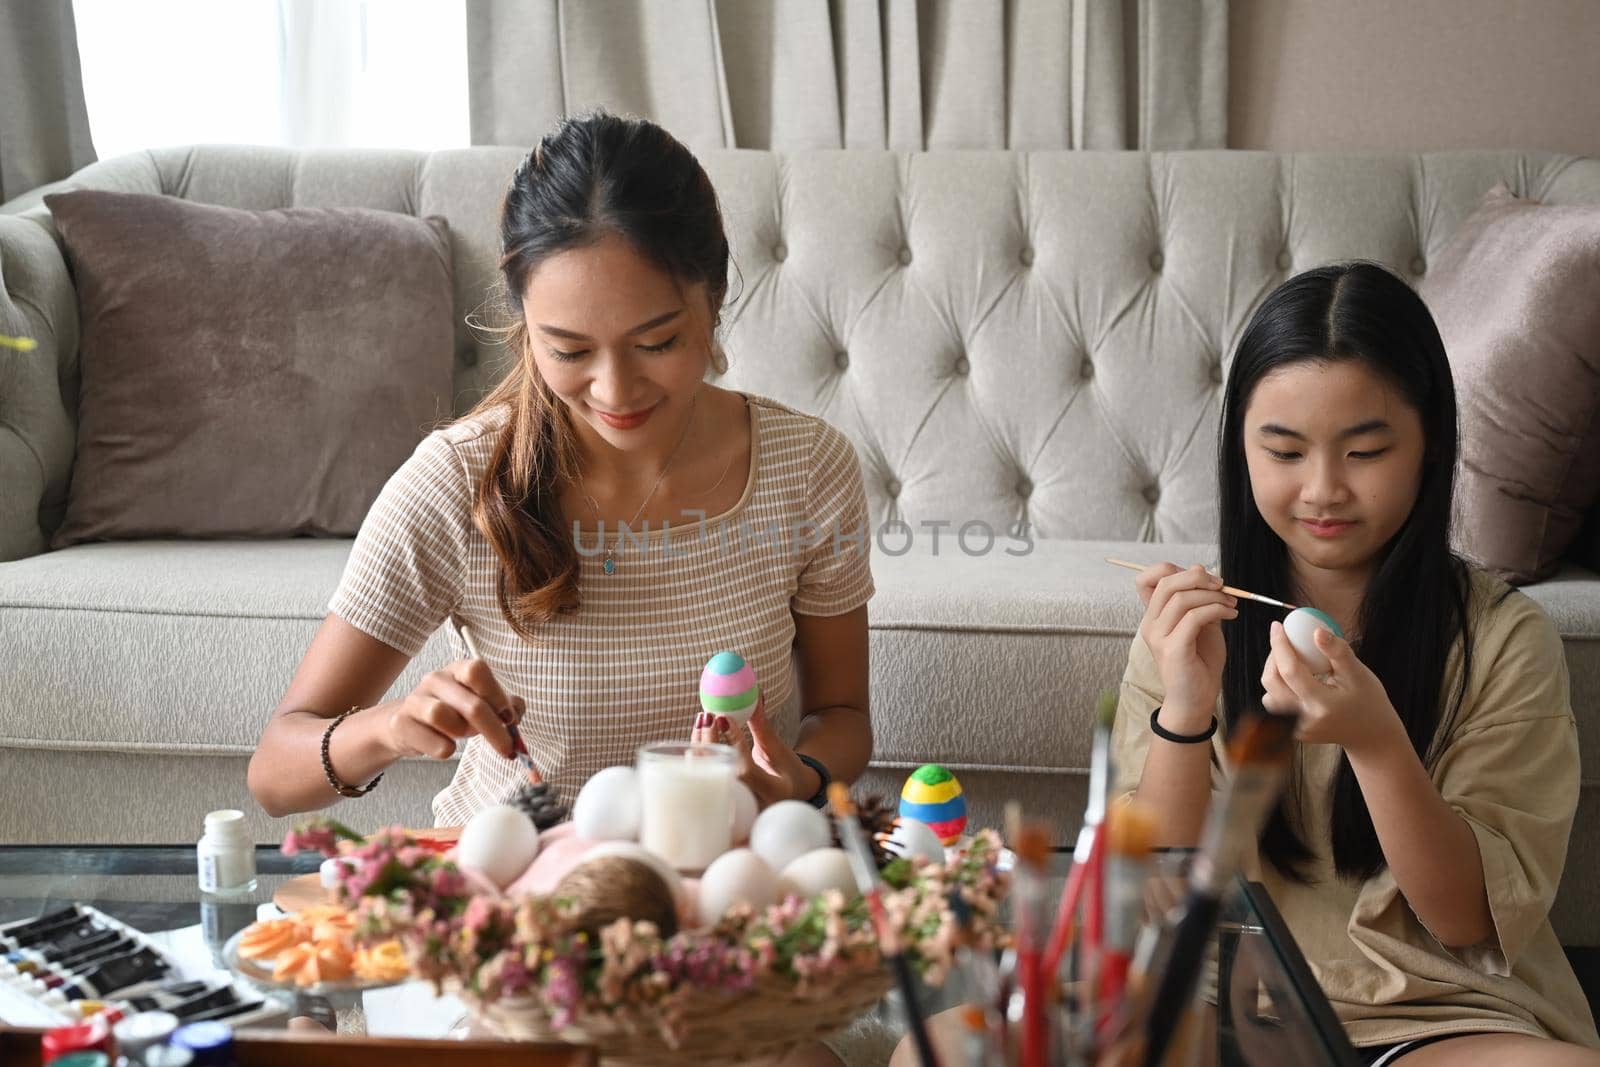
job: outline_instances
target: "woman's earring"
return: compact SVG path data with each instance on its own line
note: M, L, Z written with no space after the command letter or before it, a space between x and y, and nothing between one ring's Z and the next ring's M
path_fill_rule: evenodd
M713 339L710 352L710 360L712 368L718 375L727 374L729 367L729 363L726 351L720 339Z

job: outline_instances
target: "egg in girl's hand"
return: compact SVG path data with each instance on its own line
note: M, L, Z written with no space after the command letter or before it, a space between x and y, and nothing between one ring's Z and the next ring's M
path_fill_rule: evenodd
M760 911L779 900L779 878L768 863L750 849L736 849L720 855L703 873L699 881L697 906L700 920L707 925L715 924L734 904L745 903Z
M1326 629L1342 639L1344 635L1337 622L1327 614L1314 608L1301 607L1291 612L1282 623L1289 642L1313 674L1325 674L1331 669L1331 663L1315 642L1315 632L1320 629Z
M786 799L770 806L756 817L750 833L750 849L763 858L774 871L781 871L803 854L833 845L832 832L825 816L806 802Z
M641 796L635 768L626 764L603 769L594 775L584 784L574 804L573 817L574 827L579 837L593 841L616 840L632 841L638 839L641 819Z
M942 864L945 860L945 847L938 836L929 826L917 820L900 817L895 820L893 829L884 842L885 849L905 859L923 859L931 863Z
M481 810L470 818L463 829L456 847L456 859L463 868L480 873L502 890L517 879L532 863L539 849L539 832L523 812L509 805L495 805Z
M743 782L735 779L734 784L734 822L731 840L736 846L748 843L753 825L758 815L759 809L755 796Z
M832 889L838 889L848 900L860 895L857 886L847 853L838 848L829 847L811 851L795 859L781 872L780 882L783 892L796 895L808 900L813 899Z
M743 725L753 713L759 701L760 691L753 669L737 652L723 651L711 656L702 673L700 683L700 700L703 710L710 714L727 717L737 725Z

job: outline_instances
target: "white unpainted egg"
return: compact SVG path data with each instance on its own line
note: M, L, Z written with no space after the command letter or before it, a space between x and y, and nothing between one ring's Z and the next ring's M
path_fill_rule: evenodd
M1315 632L1320 629L1327 629L1336 636L1343 637L1342 630L1331 617L1314 608L1297 608L1285 618L1283 625L1288 640L1313 674L1323 674L1331 670L1331 663L1315 643Z
M921 858L931 863L940 864L944 863L946 856L945 848L935 832L924 823L917 820L900 817L895 822L893 830L885 843L886 849L903 858L910 859Z
M780 876L780 885L785 893L791 892L805 899L813 899L832 889L840 890L848 901L859 894L848 856L842 849L830 847L814 850L797 858L784 868Z
M539 833L529 818L521 811L509 805L495 805L481 810L472 816L463 828L456 847L457 860L462 866L480 873L502 889L511 884L531 864L539 849Z
M773 805L760 813L755 820L750 832L750 848L759 855L776 871L781 871L797 858L809 852L832 845L832 835L826 818L819 810L800 800L786 800Z
M703 873L699 882L697 907L700 920L707 925L715 924L734 904L745 903L757 909L763 909L778 901L779 879L769 864L749 849L736 849L720 855Z
M581 838L594 841L637 840L640 832L641 798L637 775L634 766L621 765L604 769L593 775L582 787L573 807L574 832Z

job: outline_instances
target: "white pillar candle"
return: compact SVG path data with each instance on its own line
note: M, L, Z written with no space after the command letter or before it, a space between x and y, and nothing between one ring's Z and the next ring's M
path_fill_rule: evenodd
M645 746L638 751L637 763L641 801L640 843L681 872L698 873L731 847L735 807L733 790L738 756L733 748L725 745L671 742Z

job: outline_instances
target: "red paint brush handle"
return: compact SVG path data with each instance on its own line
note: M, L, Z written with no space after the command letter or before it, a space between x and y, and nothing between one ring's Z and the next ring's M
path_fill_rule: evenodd
M1057 974L1067 946L1071 939L1077 911L1090 865L1101 851L1103 833L1097 829L1091 845L1088 862L1074 864L1070 872L1063 890L1053 928L1043 958L1043 970L1046 975Z

